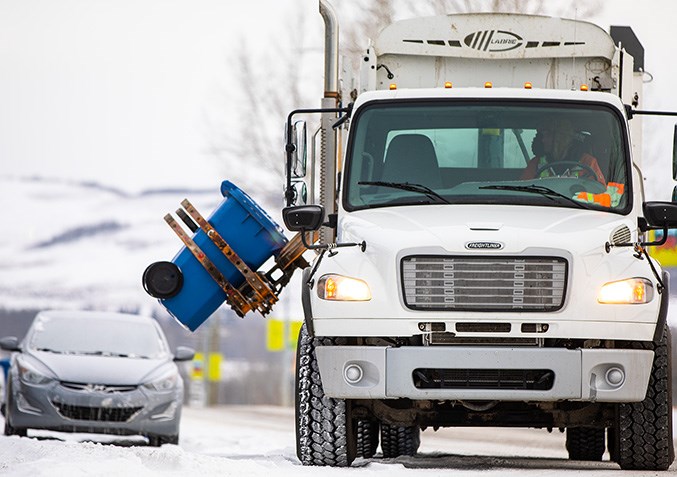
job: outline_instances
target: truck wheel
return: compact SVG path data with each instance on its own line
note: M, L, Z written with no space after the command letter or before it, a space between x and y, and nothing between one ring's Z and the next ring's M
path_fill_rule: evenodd
M672 430L671 347L670 331L666 324L662 340L658 344L639 342L633 344L640 349L654 349L655 355L645 400L635 403L622 403L618 405L616 431L617 447L617 461L623 470L667 470L674 459L674 454Z
M377 449L379 441L379 424L377 421L367 420L359 420L357 423L357 450L356 457L369 458L373 457Z
M412 456L416 455L420 444L420 428L417 426L393 426L381 423L381 447L384 458L395 458L403 455Z
M566 429L566 448L569 454L569 459L573 460L590 461L601 461L605 450L605 429L579 427Z
M324 395L314 347L319 344L326 345L336 344L329 338L314 339L310 337L305 324L301 328L298 341L296 367L296 434L297 456L303 465L312 465L342 467L350 466L356 455L357 437L350 418L350 401L330 398Z

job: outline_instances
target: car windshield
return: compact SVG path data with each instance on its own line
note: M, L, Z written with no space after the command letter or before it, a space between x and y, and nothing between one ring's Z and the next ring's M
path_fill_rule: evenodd
M542 101L525 102L503 101L464 102L428 101L424 102L375 103L363 107L353 120L346 163L344 206L347 210L401 205L450 204L510 204L581 208L625 212L629 206L628 159L626 141L619 117L612 109L603 105L550 103Z
M108 356L136 358L160 358L168 353L166 341L153 323L143 320L136 322L129 320L120 320L96 317L54 317L38 314L28 334L28 346L33 350L64 354L70 354Z

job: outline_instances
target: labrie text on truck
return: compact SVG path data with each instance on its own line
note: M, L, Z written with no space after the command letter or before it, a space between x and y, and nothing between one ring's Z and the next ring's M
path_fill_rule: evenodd
M304 320L297 351L296 433L298 458L307 465L347 466L357 457L372 457L380 444L383 457L416 454L422 429L455 426L530 427L564 431L570 459L600 461L605 451L624 469L667 469L674 459L671 404L670 330L667 326L668 276L646 252L653 240L677 225L677 205L667 202L645 202L641 159L641 113L643 75L643 50L629 27L612 27L611 34L588 22L515 14L464 14L404 20L386 27L362 55L359 76L338 78L338 27L332 6L319 0L325 23L325 96L318 110L293 110L287 121L287 207L283 212L286 228L304 233L304 243L318 255L303 273ZM305 133L312 112L321 114L316 135ZM305 153L317 142L319 153L311 155L306 188ZM319 231L319 241L311 240L311 231Z

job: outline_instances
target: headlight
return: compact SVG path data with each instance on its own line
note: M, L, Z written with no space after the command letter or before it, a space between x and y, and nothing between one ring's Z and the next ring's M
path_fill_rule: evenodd
M166 375L161 378L144 384L143 386L148 389L162 392L163 391L168 391L172 389L176 386L178 378L178 373L174 371L170 374Z
M653 299L654 291L652 283L648 280L643 278L632 278L625 280L607 283L603 285L598 294L598 302L606 304L639 304L648 303Z
M366 301L371 300L371 295L369 287L365 281L359 279L336 275L323 275L318 282L318 287L317 291L319 298L326 300L347 301Z
M51 381L50 378L40 373L33 368L29 366L22 362L18 362L18 367L20 379L26 383L36 385L45 384Z

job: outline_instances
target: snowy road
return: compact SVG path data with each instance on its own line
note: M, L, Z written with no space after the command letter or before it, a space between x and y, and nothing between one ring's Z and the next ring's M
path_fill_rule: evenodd
M622 472L611 462L591 463L568 461L564 445L564 435L557 432L549 434L544 430L500 429L444 429L437 432L426 430L422 435L422 442L419 455L412 458L356 460L351 469L338 469L301 466L295 456L293 418L293 408L229 406L203 409L184 408L180 446L166 445L161 448L146 447L144 442L130 438L116 439L102 437L93 442L87 440L88 436L41 432L28 433L38 438L0 437L0 475L35 477L40 476L208 476L264 476L269 477L326 476L437 476L444 474L462 477L478 475L489 476L564 476L592 474L596 477L677 475L677 466L673 464L669 472ZM107 445L111 440L117 445Z

